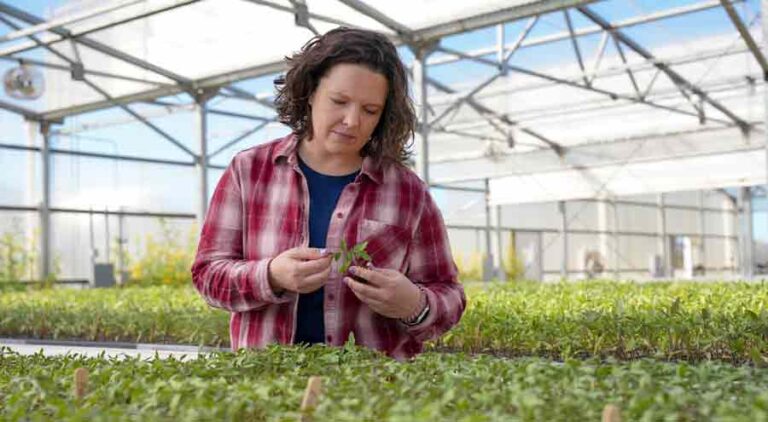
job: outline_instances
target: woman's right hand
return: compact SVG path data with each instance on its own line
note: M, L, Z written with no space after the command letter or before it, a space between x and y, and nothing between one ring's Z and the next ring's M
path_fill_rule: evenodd
M285 251L270 261L268 268L268 277L270 286L275 293L279 294L285 290L300 293L310 293L322 287L328 279L331 270L332 254L328 251L315 248L297 247Z

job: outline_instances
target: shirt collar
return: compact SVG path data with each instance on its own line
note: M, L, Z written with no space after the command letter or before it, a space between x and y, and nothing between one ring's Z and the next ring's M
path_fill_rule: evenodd
M290 166L298 166L298 137L292 133L279 141L273 154L273 163L287 162ZM382 184L383 176L382 164L371 157L364 157L361 170L361 173L367 175L373 181L378 184Z

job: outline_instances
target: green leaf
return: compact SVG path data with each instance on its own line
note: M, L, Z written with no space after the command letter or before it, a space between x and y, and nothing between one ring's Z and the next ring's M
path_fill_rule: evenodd
M752 347L749 352L750 352L750 356L752 361L756 367L761 368L762 368L766 366L766 360L761 354L758 348L756 347Z

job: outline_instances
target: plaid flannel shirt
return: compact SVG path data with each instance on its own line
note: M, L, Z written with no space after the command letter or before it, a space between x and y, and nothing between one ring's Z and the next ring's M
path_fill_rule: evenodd
M217 185L204 223L192 272L193 284L208 304L231 312L230 331L232 349L262 347L271 343L292 344L295 333L298 294L289 291L276 296L269 286L267 268L270 260L285 250L299 246L308 246L309 236L308 224L309 196L306 181L297 163L297 136L289 136L242 151L233 159ZM397 320L379 315L358 299L344 283L335 261L324 289L324 318L327 344L337 346L345 343L351 331L357 343L383 352L397 359L409 358L422 351L422 343L446 332L460 320L466 304L464 291L458 279L443 219L426 186L412 171L396 162L384 160L381 164L366 156L359 176L342 191L329 225L326 249L337 251L343 238L349 246L367 240L367 250L375 267L396 269L425 290L430 308L429 316L420 324L410 327Z

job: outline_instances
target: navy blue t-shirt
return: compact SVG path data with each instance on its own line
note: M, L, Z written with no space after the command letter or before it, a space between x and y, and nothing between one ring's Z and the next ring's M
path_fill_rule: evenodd
M339 197L345 186L354 181L359 171L345 176L330 176L319 173L312 169L299 158L299 165L307 180L310 200L309 217L309 247L316 248L325 248L328 228ZM325 332L324 321L324 288L322 287L316 291L299 295L296 330L295 343L324 343Z

